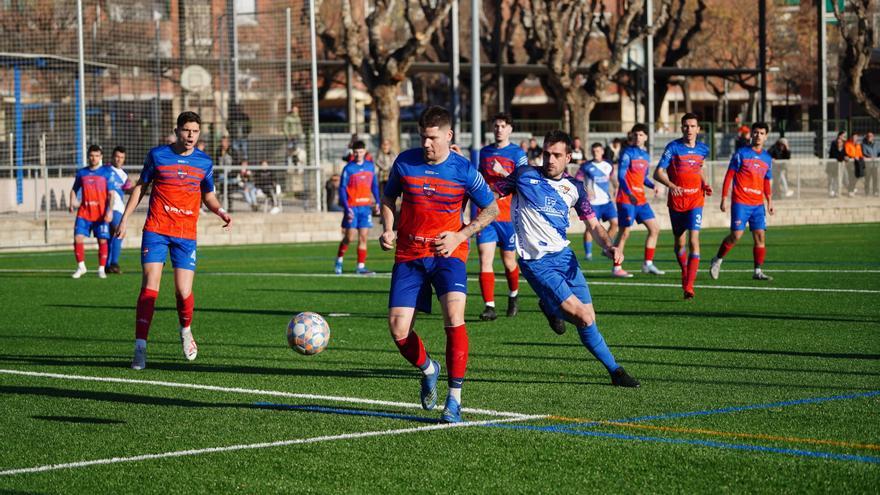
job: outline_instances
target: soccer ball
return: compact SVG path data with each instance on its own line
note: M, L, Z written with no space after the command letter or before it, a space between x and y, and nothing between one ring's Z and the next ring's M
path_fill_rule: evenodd
M321 315L311 312L304 312L296 315L290 322L287 329L287 338L290 348L299 353L305 355L313 355L322 352L326 347L329 341L330 335L330 327Z

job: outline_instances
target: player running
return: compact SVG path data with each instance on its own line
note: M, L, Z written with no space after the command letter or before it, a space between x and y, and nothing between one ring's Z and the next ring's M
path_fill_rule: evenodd
M656 185L647 177L650 164L650 157L645 147L647 139L647 127L643 124L635 124L631 130L632 142L620 155L617 174L618 181L617 204L619 230L614 244L623 252L632 226L634 222L644 224L648 231L645 246L642 272L647 274L662 275L666 274L652 263L660 230L653 211L646 198L644 187L654 189ZM633 275L625 271L619 263L615 262L612 271L612 276L620 278L629 278Z
M589 288L565 234L569 225L569 210L573 208L591 231L607 256L617 264L623 262L623 251L612 244L611 239L592 209L582 183L565 174L571 158L572 142L568 134L559 130L549 132L544 138L542 167L519 167L512 175L496 184L496 189L500 195L515 195L512 202L513 220L516 232L516 246L523 274L540 299L544 308L558 317L563 317L577 327L582 343L608 370L613 385L624 387L640 387L639 381L633 378L617 363L598 329Z
M378 203L380 198L374 162L364 159L367 153L365 143L359 140L353 143L353 160L346 164L342 173L339 189L339 204L344 210L344 214L341 227L345 232L338 248L335 269L335 274L342 274L343 268L343 257L348 248L351 241L358 237L356 274L370 275L376 273L365 268L369 230L373 225L371 216L374 211L378 213Z
M81 193L81 200L77 212L74 229L74 249L77 268L71 276L75 279L81 278L87 271L85 263L84 242L85 238L93 235L97 238L99 258L98 275L102 279L106 278L105 266L107 262L108 250L107 242L110 236L109 223L112 219L113 197L110 193L110 173L102 165L102 148L97 145L90 145L87 151L88 165L78 170L70 193L69 212L73 214L77 193Z
M700 251L699 234L703 216L704 196L712 194L711 186L707 184L703 175L704 162L710 151L706 144L697 140L700 129L698 117L692 113L686 113L681 119L682 137L671 142L667 145L653 175L654 179L668 188L669 192L667 200L674 238L674 251L681 269L681 276L684 299L692 299L694 295L694 285L700 261Z
M753 280L771 281L772 277L764 273L762 269L766 254L765 238L766 226L766 218L764 201L766 197L766 211L771 215L775 214L772 199L772 158L763 147L767 139L769 128L765 122L755 122L751 128L751 147L738 148L732 157L723 184L720 211L726 211L726 198L732 182L733 186L730 234L724 239L710 266L710 277L718 280L723 259L742 236L747 222L752 233L754 244L753 250L754 264Z
M441 365L429 356L414 329L416 310L430 313L432 285L440 302L446 336L446 361L449 391L441 418L444 423L461 422L461 391L468 358L468 339L464 317L467 290L466 263L469 237L488 225L499 213L493 194L482 177L467 159L452 151L450 147L453 136L450 113L442 107L431 106L422 113L419 120L421 147L402 152L395 160L381 200L384 230L379 239L382 249L391 251L397 241L389 298L389 327L391 335L403 357L422 372L420 396L422 407L427 410L433 409L437 401L437 384ZM467 196L482 210L467 226L462 226L462 209ZM393 229L396 214L395 201L402 195L397 234Z
M125 202L123 199L125 191L130 190L132 186L127 174L123 168L126 157L126 151L121 145L114 148L111 157L111 163L105 166L110 173L110 189L113 196L113 216L110 225L111 238L109 241L107 273L121 274L122 273L118 263L122 245L122 239L114 235L124 212L125 206Z
M509 198L502 198L497 200L499 212L495 220L477 234L477 238L480 266L479 282L485 307L479 318L485 322L497 319L494 299L495 277L493 264L496 246L500 247L502 260L509 291L506 315L510 318L518 313L517 303L519 282L519 271L516 259L513 228L511 222ZM511 116L506 113L498 113L492 119L495 142L483 148L480 153L478 170L490 187L496 182L511 174L515 168L528 164L528 159L525 153L518 145L510 143L509 139L513 129Z
M614 238L618 230L618 215L611 198L610 187L614 176L612 164L604 160L604 146L596 141L591 147L592 159L582 164L579 168L575 178L583 183L593 210L600 222L609 222L608 236ZM586 261L592 261L592 237L590 229L586 229L583 236L583 243Z
M222 220L224 229L228 229L232 219L221 206L214 192L213 163L209 156L196 148L200 136L201 120L197 113L186 111L178 116L175 131L176 141L172 144L155 147L148 152L139 178L132 191L116 233L120 239L124 238L128 220L146 193L146 186L152 184L149 207L142 235L141 256L143 275L136 313L135 349L131 367L137 371L146 367L146 344L165 261L170 251L173 269L182 348L186 359L192 361L197 357L197 346L191 331L194 301L192 289L196 264L196 231L201 202Z

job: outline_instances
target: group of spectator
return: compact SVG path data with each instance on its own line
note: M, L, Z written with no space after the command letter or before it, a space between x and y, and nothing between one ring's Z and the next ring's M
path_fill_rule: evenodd
M867 132L863 139L859 132L854 132L851 137L847 138L847 132L841 131L837 135L836 139L831 143L828 155L831 160L826 165L826 173L828 177L828 192L830 197L842 196L845 189L850 197L856 196L859 179L864 178L864 191L866 196L880 196L880 160L880 146L875 140L874 132Z

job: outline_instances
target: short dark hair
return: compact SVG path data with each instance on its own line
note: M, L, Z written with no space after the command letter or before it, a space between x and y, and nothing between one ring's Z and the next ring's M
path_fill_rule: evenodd
M681 124L683 124L688 120L695 120L699 123L700 119L698 115L692 112L686 112L681 118Z
M94 152L103 153L102 147L96 144L93 144L88 147L87 152L90 153Z
M634 134L637 132L642 132L646 134L648 134L648 128L645 124L639 123L636 124L632 126L630 133Z
M594 142L591 146L591 149L596 148L603 148L604 151L604 146L602 143L598 142Z
M565 144L567 153L571 153L572 149L572 140L571 136L567 133L559 129L550 131L545 135L544 140L544 146L549 146L561 142Z
M419 127L423 129L434 127L450 127L452 122L451 114L445 107L433 105L423 111L419 118Z
M191 111L185 111L180 114L177 118L176 125L178 129L182 128L186 123L193 122L197 123L201 127L201 120L200 116L196 113Z
M751 129L754 130L758 129L762 129L769 133L769 125L765 122L761 121L757 121L752 124Z
M113 153L117 153L125 154L126 152L125 148L122 146L117 146L113 149Z
M358 140L353 143L352 148L354 150L362 149L366 149L366 145L363 140Z
M509 113L505 112L500 112L495 114L492 118L490 122L494 123L494 122L499 120L503 121L507 124L513 126L513 118Z

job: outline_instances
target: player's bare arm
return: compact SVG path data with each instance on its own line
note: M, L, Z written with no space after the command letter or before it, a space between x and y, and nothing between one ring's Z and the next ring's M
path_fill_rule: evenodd
M653 175L654 180L661 184L665 186L669 189L670 194L675 195L679 195L683 194L683 189L672 182L669 178L666 170L657 166Z
M594 217L585 222L588 228L591 232L594 238L599 244L602 249L603 255L611 259L617 264L621 264L624 259L623 251L615 246L607 231L597 218Z
M72 189L71 189L69 197L68 208L69 213L74 213L76 210L76 205L75 207L76 199L76 192Z
M224 222L223 229L228 231L232 220L230 216L222 207L220 202L217 197L215 192L211 191L203 194L202 200L206 207Z
M114 195L109 193L108 195L105 207L105 212L104 221L109 224L112 222L113 217L113 213Z
M393 249L396 238L396 234L393 229L396 211L395 212L396 206L394 200L383 196L381 199L381 215L383 222L384 229L379 239L380 247L386 251Z
M146 193L145 185L140 178L130 191L130 196L123 214L114 234L118 238L123 239L126 233L127 221L130 216L135 210Z
M435 246L435 253L447 257L452 254L459 244L484 228L496 218L499 212L499 209L494 199L491 204L481 210L479 214L469 223L457 232L452 232L446 231L439 234Z

